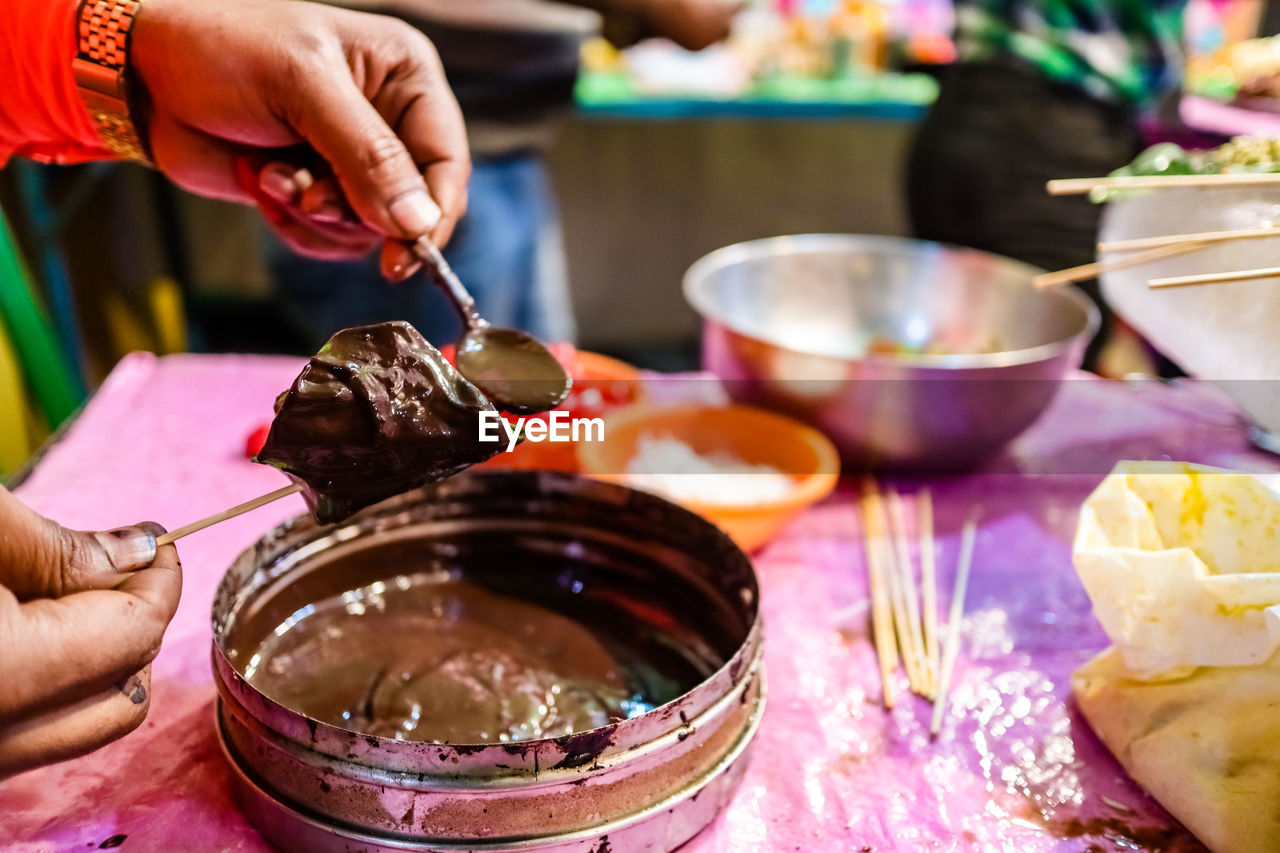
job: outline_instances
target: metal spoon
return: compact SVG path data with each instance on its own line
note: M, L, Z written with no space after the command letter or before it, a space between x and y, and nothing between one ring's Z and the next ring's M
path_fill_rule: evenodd
M465 330L456 343L455 365L459 373L478 388L500 409L518 414L529 414L553 409L567 397L572 384L569 374L544 345L528 334L517 330L495 328L480 316L474 300L435 245L425 236L411 244L415 254L424 262L424 267L442 288L462 318Z

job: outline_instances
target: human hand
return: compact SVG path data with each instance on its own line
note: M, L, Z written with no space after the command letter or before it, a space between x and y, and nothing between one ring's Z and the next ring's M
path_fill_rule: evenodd
M144 720L150 705L150 663L158 651L163 634L177 607L181 589L181 568L174 546L156 547L155 536L164 530L153 522L109 532L71 531L37 514L0 487L0 685L0 778L31 768L85 754L132 731Z
M439 59L429 41L411 26L390 18L293 0L225 0L216 4L195 4L181 0L147 0L136 20L131 37L131 66L152 100L148 135L157 167L182 187L203 195L262 206L274 229L297 251L323 257L350 257L362 254L383 239L383 272L402 271L413 264L405 242L427 234L438 244L445 243L465 209L470 164L461 113L447 85ZM321 160L335 180L318 181L353 211L361 224L317 218L306 187L267 185L265 165L301 150ZM260 175L259 192L249 192L235 163L239 157Z

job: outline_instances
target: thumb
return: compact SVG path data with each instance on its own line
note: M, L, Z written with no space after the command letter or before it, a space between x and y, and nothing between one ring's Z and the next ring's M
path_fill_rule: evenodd
M424 177L404 144L347 74L324 80L323 89L315 90L294 125L298 133L323 156L333 170L349 203L365 224L388 237L411 240L428 234L441 219L441 210L429 193Z
M23 601L39 598L55 598L83 590L113 588L128 578L130 573L150 565L156 557L156 537L164 530L160 525L150 522L106 532L85 532L71 530L31 510L5 489L0 488L0 582Z

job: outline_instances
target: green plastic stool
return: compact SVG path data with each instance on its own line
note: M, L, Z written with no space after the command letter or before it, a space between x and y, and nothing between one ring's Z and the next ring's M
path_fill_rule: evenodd
M60 345L43 304L22 261L15 241L4 215L0 211L0 316L17 357L18 364L27 386L50 428L55 428L74 413L85 399L86 393L68 355Z

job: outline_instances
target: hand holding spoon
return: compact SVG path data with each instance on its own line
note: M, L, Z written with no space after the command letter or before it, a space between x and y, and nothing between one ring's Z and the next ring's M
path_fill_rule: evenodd
M480 315L471 296L431 240L426 236L407 244L458 310L465 328L456 345L456 369L483 393L500 409L517 414L530 414L552 409L566 398L572 384L567 372L542 344L524 332L491 327ZM263 213L286 220L306 221L312 226L322 228L359 228L361 222L350 209L331 175L314 176L311 170L290 164L286 158L262 166L242 156L236 163L237 178L243 190L257 201ZM281 171L292 174L290 182L297 196L286 200L266 195L263 175ZM314 199L329 199L338 212L336 219L307 215L307 196Z
M481 317L471 296L438 249L428 238L422 237L413 244L414 253L424 262L425 268L442 288L458 312L464 324L464 331L456 343L455 366L459 373L478 388L500 409L519 414L535 413L552 409L567 397L572 383L567 371L542 343L524 332L493 327Z
M567 371L540 342L524 332L491 327L480 315L473 299L435 245L425 236L409 245L459 312L465 328L456 345L455 365L458 372L485 395L497 408L518 414L530 414L552 409L566 398L572 383ZM304 490L303 484L295 483L169 532L157 538L158 544L163 545ZM237 164L237 178L245 190L266 210L274 209L277 203L265 197L260 190L258 174L249 161L242 158Z

